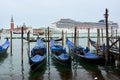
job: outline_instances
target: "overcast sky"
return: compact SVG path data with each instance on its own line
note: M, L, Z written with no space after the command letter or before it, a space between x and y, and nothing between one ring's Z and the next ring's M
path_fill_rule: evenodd
M27 26L38 27L46 27L50 25L52 23L61 18L69 18L77 21L86 22L97 22L101 19L104 19L104 15L103 14L105 13L105 9L108 8L109 12L109 20L116 22L120 24L120 0L0 0L0 28L9 28L10 24L10 20L12 15L14 19L15 28L18 25L22 25L24 22Z

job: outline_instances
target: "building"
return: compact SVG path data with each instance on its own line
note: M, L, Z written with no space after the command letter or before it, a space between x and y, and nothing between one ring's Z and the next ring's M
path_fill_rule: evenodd
M14 25L13 16L11 18L10 29L13 30L14 29Z
M96 28L97 30L98 28L101 29L102 28L103 29L107 28L105 26L105 20L101 20L97 22L82 22L69 19L60 19L59 21L52 23L51 27L54 28L65 29L63 30L67 29L71 30L69 29L74 29L74 27L77 27L79 29L88 29L88 28L92 29ZM118 29L119 28L118 24L111 21L109 21L108 23L110 30L111 28L111 27L115 29Z
M43 35L45 32L45 30L41 28L42 29L38 28L35 28L37 29L33 29L33 35Z
M18 24L15 28L14 26L14 22L13 17L11 17L10 26L10 28L8 29L4 29L3 28L2 33L6 33L9 34L12 29L12 32L15 34L21 34L22 26L23 28L23 33L28 33L29 30L31 32L29 33L36 34L44 34L45 33L45 29L40 28L42 29L38 28L39 29L32 29L32 27L26 26L25 23L21 26L20 24L18 27Z
M3 28L2 33L10 33L11 29L12 30L12 32L17 34L21 33L22 28L23 26L23 33L27 33L29 31L32 33L33 32L32 27L27 27L25 24L25 23L21 26L22 25L15 27L14 26L14 22L13 17L11 17L10 28L10 29L4 29Z
M17 27L13 29L13 33L17 33L15 34L20 33L22 33L22 27L23 27L23 33L27 33L28 31L32 32L31 28L32 30L32 27L27 27L23 25L24 26L18 26Z

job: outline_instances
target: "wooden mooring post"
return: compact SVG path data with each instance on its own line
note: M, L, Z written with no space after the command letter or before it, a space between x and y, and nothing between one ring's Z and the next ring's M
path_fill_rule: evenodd
M120 38L118 38L119 42L119 58L118 58L120 61Z
M77 34L76 45L77 46L79 46L79 31L78 29L76 36Z
M98 51L100 44L100 29L97 29L97 53L98 55Z
M1 31L0 33L0 41L1 39Z
M117 33L118 32L116 28L116 41L118 36ZM117 46L117 43L116 44Z
M23 64L23 26L21 29L22 34L21 35L21 64Z
M108 9L105 10L105 16L104 14L105 18L106 30L106 47L107 45L105 57L106 61L106 65L105 63L106 67L108 64L108 59L109 51L109 47L108 34Z
M30 32L29 30L27 34L28 44L28 58L30 58ZM30 61L29 60L29 62L30 62Z
M77 29L76 28L78 27L75 27L74 36L74 45L76 48L76 35Z
M49 50L50 45L49 45L49 42L50 40L49 40L49 27L48 27L48 55L50 55L50 50ZM48 57L49 57L49 56Z
M50 49L49 51L50 47L50 43L49 36L50 32L49 31L49 26L48 29L48 64L50 67Z
M74 39L73 36L74 38L74 33L72 31L72 41L73 43Z
M101 29L101 33L102 39L102 44L104 44L103 33L103 29Z
M116 30L116 39L117 37L117 28Z
M12 30L10 30L10 51L12 57Z
M64 46L64 31L62 29L62 46Z
M111 37L114 37L114 31L112 26L111 29Z
M65 33L65 37L67 38L67 30Z
M24 71L23 58L23 34L24 36L23 29L24 29L22 25L21 32L21 67L22 79L24 79Z
M90 40L89 42L90 36L90 28L88 28L88 47L90 50Z

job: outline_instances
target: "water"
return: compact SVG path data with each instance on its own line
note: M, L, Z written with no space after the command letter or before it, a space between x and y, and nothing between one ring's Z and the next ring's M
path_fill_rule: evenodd
M119 67L117 70L114 66L108 66L107 70L104 66L95 65L93 64L89 64L79 59L75 61L73 61L70 69L63 67L59 65L54 64L50 57L50 62L45 65L37 71L32 73L31 74L30 67L28 61L28 56L27 51L28 45L26 41L24 41L23 59L23 66L21 63L21 40L19 39L13 39L13 54L11 57L10 52L10 48L8 48L7 54L6 52L4 56L1 57L0 55L0 80L57 80L55 79L60 80L120 80L120 71ZM85 38L81 39L80 38L79 44L81 44L81 46L86 46L87 44L87 39ZM30 48L32 49L35 44L34 42L32 43L30 43ZM3 37L5 36L3 35L1 40L0 43L2 43L6 40Z

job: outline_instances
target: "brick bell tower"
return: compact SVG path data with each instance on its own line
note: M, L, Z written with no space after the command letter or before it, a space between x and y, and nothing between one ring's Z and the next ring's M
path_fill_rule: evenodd
M13 30L14 29L14 25L13 16L11 18L10 29Z

